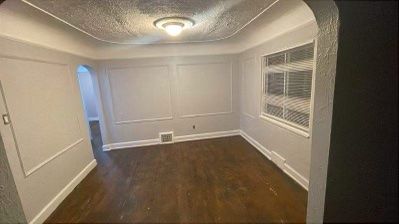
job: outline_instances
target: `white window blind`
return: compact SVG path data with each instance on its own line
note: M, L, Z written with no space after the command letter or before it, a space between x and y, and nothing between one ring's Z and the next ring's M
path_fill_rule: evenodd
M306 45L263 57L263 78L262 115L271 118L307 132L309 131L309 125L311 105L311 97L314 50L314 43Z

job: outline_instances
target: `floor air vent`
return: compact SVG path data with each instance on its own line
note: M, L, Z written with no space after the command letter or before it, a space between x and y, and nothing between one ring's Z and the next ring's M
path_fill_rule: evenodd
M173 143L173 132L161 132L163 133L159 133L160 139L160 143L163 144L169 143Z

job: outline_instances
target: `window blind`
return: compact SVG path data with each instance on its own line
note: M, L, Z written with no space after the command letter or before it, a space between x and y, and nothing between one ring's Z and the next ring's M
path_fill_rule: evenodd
M276 119L305 131L309 131L309 124L311 105L311 96L314 53L314 44L312 43L303 46L263 57L263 93L262 102L263 106L262 110L262 114Z

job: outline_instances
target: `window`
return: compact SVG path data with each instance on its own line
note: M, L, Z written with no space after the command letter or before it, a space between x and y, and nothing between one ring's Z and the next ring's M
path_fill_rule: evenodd
M314 44L312 43L285 51L262 57L262 77L263 81L262 102L262 108L261 117L266 117L283 124L305 133L308 135L310 122L312 80L314 53Z

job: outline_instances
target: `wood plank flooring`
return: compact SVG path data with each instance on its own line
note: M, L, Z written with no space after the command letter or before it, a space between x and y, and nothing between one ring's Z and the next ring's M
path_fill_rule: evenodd
M48 219L45 223L204 223L298 223L305 222L307 198L307 192L299 186L240 136L188 142L165 145L151 146L107 152L101 152L101 143L98 136L94 140L94 150L98 165L75 189L62 203Z

